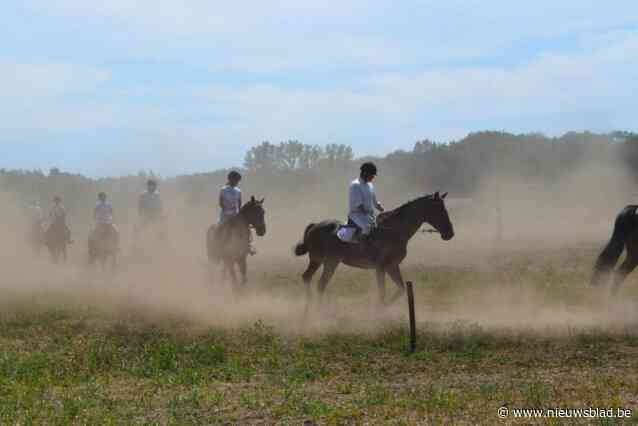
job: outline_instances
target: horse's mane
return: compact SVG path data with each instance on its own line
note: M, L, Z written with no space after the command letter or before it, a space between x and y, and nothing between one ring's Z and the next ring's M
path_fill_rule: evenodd
M434 194L429 194L411 200L407 202L392 210L379 214L377 220L380 223L385 222L399 216L404 212L410 208L415 204L424 200L434 199Z
M255 199L250 199L250 200L242 205L239 212L245 211L256 206L260 205L260 202Z

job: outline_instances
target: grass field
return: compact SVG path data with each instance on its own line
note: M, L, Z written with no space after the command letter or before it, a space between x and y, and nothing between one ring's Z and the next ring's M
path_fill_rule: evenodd
M635 311L636 292L630 281L617 301L608 299L604 291L586 287L596 249L584 247L557 251L521 250L459 267L438 265L429 268L412 262L404 273L416 283L418 352L408 355L405 300L380 313L375 305L371 273L340 269L321 309L316 307L305 324L302 317L303 293L296 279L300 267L283 264L259 273L251 301L286 296L286 302L274 304L268 315L261 315L259 305L237 303L237 310L258 306L233 324L184 314L189 309L162 315L162 308L150 313L130 302L124 309L114 308L114 297L94 287L89 298L81 291L40 286L27 289L4 287L0 328L0 424L344 424L622 424L620 419L499 419L497 408L622 408L638 410L638 323ZM636 423L637 415L624 422Z

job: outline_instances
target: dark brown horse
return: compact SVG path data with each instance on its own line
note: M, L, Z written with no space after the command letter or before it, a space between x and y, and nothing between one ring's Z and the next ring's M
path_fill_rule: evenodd
M117 230L114 226L107 225L105 226L101 226L95 229L88 238L88 260L90 265L93 265L98 260L104 270L108 261L112 270L115 270L117 266L117 257L119 250L119 234Z
M417 232L423 223L428 223L440 233L443 240L449 240L455 235L444 201L447 193L440 196L438 192L411 201L391 211L378 215L377 226L370 236L370 243L375 249L374 259L369 257L370 250L364 250L361 244L354 244L341 241L335 234L342 223L336 220L325 221L307 226L302 241L295 248L295 253L298 257L309 253L309 264L302 277L309 297L311 293L310 285L313 275L323 264L323 270L319 281L318 290L321 296L340 262L353 267L368 269L375 269L379 293L379 298L382 304L385 297L385 275L388 274L398 287L397 291L390 301L395 300L403 294L405 286L399 266L406 256L408 242Z
M252 197L250 201L242 206L238 214L228 219L222 225L211 225L207 232L207 252L209 260L216 263L223 262L224 271L230 275L233 285L237 287L237 278L234 264L238 265L242 278L241 283L243 287L247 281L247 257L250 252L250 241L251 227L255 228L257 236L264 236L266 232L265 213L263 206L264 199L259 201Z
M614 227L611 238L597 259L595 264L594 271L591 282L592 285L598 285L607 281L610 273L615 266L624 249L626 249L626 258L619 268L615 271L612 288L612 292L616 293L628 274L632 272L638 264L638 226L637 205L628 205L616 216Z
M54 263L58 263L61 259L66 261L67 257L67 246L69 243L69 230L63 222L54 222L49 226L45 232L45 244L47 247Z

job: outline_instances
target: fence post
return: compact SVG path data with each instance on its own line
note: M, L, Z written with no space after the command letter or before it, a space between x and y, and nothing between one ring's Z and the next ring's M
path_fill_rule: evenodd
M408 300L409 315L410 331L410 341L409 352L414 353L416 349L416 335L415 312L414 303L413 284L410 280L406 284Z

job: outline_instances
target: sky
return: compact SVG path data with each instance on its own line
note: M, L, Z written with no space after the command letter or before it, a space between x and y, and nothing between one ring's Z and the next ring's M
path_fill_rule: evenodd
M246 150L266 140L276 142L293 139L312 144L350 144L357 155L382 155L397 149L410 150L416 141L425 138L441 142L457 140L476 130L503 130L516 133L539 132L556 136L570 130L637 130L638 92L638 3L634 1L539 0L532 2L494 1L317 1L289 0L264 2L192 0L110 0L102 3L73 0L11 0L3 5L0 27L0 168L49 170L50 166L91 176L120 175L149 169L166 176L242 165Z

